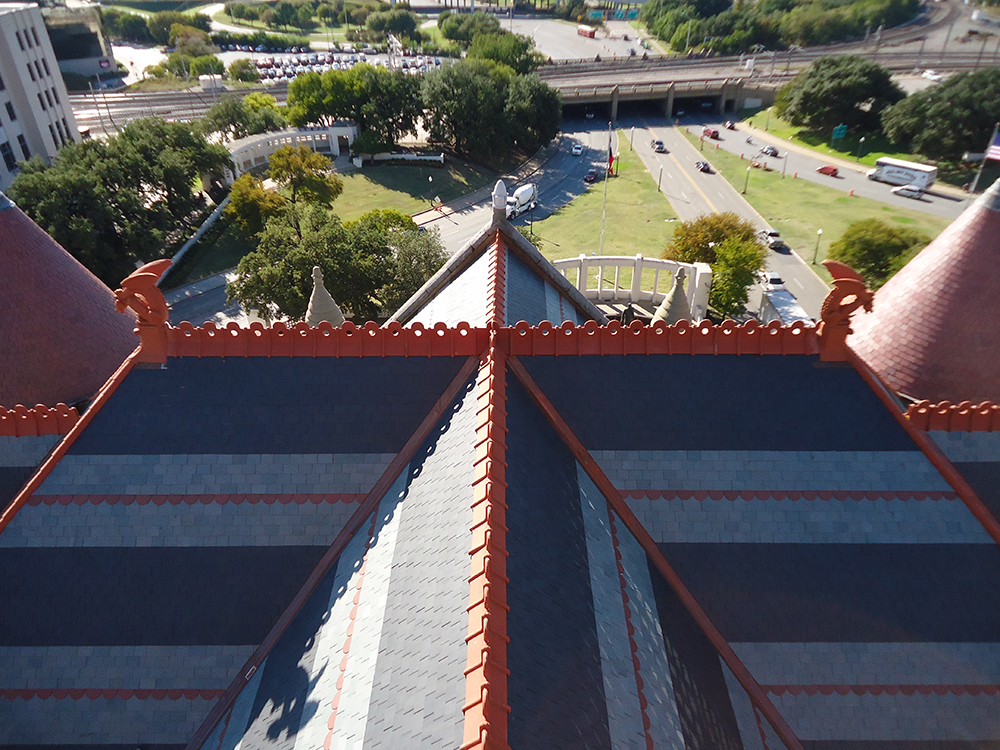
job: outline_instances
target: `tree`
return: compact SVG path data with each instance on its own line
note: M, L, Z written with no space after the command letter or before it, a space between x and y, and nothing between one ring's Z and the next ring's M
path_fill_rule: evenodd
M681 223L676 226L670 246L663 253L664 258L686 263L702 262L712 264L716 263L716 248L729 238L734 238L744 241L756 241L756 230L753 224L732 212L725 212L699 216L693 220Z
M387 313L395 312L421 288L426 281L444 265L448 257L441 240L439 229L435 227L429 230L423 231L408 228L393 235L393 253L390 260L390 267L383 286L376 292L383 311Z
M189 14L172 11L163 11L155 13L146 20L149 32L155 42L159 45L167 45L170 39L171 27L176 24L193 27L207 33L210 31L210 19L206 16L199 14Z
M381 34L393 34L397 36L405 36L409 38L415 38L419 22L418 16L410 10L399 8L395 8L391 10L371 13L366 20L368 28Z
M489 60L467 59L454 65L445 67L426 76L423 83L423 98L426 111L425 124L433 141L449 143L461 152L491 157L508 150L512 140L505 115L509 85L512 71Z
M224 64L221 59L213 55L203 55L190 60L189 70L192 77L196 78L203 75L214 74L221 76L225 70Z
M872 218L856 222L850 225L841 237L831 245L829 257L848 264L864 277L866 284L873 289L878 289L917 252L931 241L929 237L910 229L891 226L880 220Z
M889 71L872 62L856 56L820 57L808 68L800 73L780 91L776 103L777 114L795 125L804 125L812 129L821 130L831 129L840 123L866 132L878 129L882 110L903 98L904 94L893 82Z
M151 118L130 122L119 135L103 140L84 141L62 148L50 167L36 159L25 164L9 191L12 198L61 245L110 287L134 269L137 259L148 260L159 256L165 236L176 227L187 224L197 203L192 184L200 174L213 172L232 164L225 148L208 142L188 125Z
M285 193L290 202L294 204L300 199L313 203L329 205L339 196L343 189L343 184L339 177L329 172L331 165L329 158L312 151L308 146L287 146L276 150L269 159L269 175Z
M468 50L468 57L488 59L507 66L516 73L524 75L534 71L544 58L534 47L534 40L529 37L506 33L477 33L473 38Z
M236 222L246 231L251 234L259 234L264 228L270 218L279 214L287 202L281 195L274 191L265 190L261 181L248 172L235 179L229 194L230 201L224 210L225 215Z
M300 29L305 30L313 26L312 18L313 14L312 9L310 5L302 5L296 10L294 24Z
M208 33L200 29L182 24L176 23L170 26L169 43L175 47L178 52L191 57L197 57L214 54L219 51L212 43Z
M448 11L444 11L439 15L438 26L444 36L449 39L469 43L476 34L483 34L500 33L501 29L499 21L495 16L478 11L470 14L453 14Z
M712 267L712 287L709 300L710 306L723 316L733 318L744 310L748 297L749 287L753 284L757 274L766 264L767 251L757 240L731 236L715 247L716 260Z
M235 60L231 63L227 71L230 79L243 82L255 82L260 80L260 76L253 62L245 58Z
M294 21L296 16L297 10L296 6L287 0L280 0L274 8L275 19L275 23L280 26L286 26L291 25Z
M136 14L112 8L103 8L101 13L107 32L111 38L141 44L151 42L152 38L145 17Z
M211 133L218 133L228 140L240 139L251 135L283 129L286 124L278 109L275 97L259 92L252 92L244 97L226 96L208 108L203 123L204 131Z
M551 141L558 134L561 122L562 104L560 91L549 86L535 75L513 76L510 82L505 112L513 140L523 149L534 149Z
M988 140L1000 112L1000 69L989 68L975 72L960 72L940 84L914 94L886 109L882 116L882 124L886 134L895 142L904 148L928 157L958 161L965 151L981 151Z

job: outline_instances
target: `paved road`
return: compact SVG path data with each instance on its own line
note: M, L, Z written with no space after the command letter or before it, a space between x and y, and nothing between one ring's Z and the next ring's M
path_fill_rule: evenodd
M760 229L768 228L767 223L721 174L706 174L697 170L693 165L704 157L666 117L653 118L639 115L623 118L618 127L628 130L634 127L633 146L653 178L659 180L661 189L683 222L708 213L731 211L752 222ZM818 319L822 301L830 290L803 259L794 252L770 251L768 258L768 269L781 275L787 287L810 316ZM669 153L659 155L651 149L650 142L654 139L662 139ZM755 306L751 298L750 310Z

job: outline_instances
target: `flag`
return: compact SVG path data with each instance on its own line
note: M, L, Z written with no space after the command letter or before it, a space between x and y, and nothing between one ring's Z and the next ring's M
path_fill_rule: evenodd
M995 132L992 141L988 147L985 156L985 160L1000 160L1000 133Z
M611 142L609 137L608 165L608 169L609 173L612 170L614 162L614 156Z

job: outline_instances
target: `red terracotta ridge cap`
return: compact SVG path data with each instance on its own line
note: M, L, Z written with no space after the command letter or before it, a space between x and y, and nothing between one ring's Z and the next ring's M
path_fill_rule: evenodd
M925 431L1000 432L1000 405L991 401L984 401L977 404L969 401L964 401L954 404L949 401L935 403L925 400L910 404L905 415L912 425L918 429Z
M30 408L20 404L8 409L0 406L0 437L16 437L54 435L66 435L81 417L75 407L70 407L62 402L53 407L40 404Z
M40 486L97 413L128 375L141 354L141 348L137 347L124 361L110 378L98 392L92 404L70 429L11 503L0 515L0 535L17 513Z
M505 319L506 263L506 256L507 248L502 234L498 228L494 240L489 249L489 275L487 285L487 321L491 323L496 327L503 327Z
M976 492L939 447L928 435L911 422L899 407L891 391L878 374L851 348L847 347L848 360L890 412L904 430L958 495L996 543L1000 546L1000 524Z

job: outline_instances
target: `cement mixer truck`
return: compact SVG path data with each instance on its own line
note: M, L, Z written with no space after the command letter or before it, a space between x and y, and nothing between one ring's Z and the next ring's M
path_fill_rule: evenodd
M535 184L531 183L524 185L516 190L513 194L507 198L506 206L508 219L513 219L525 212L532 210L537 207L537 190Z

